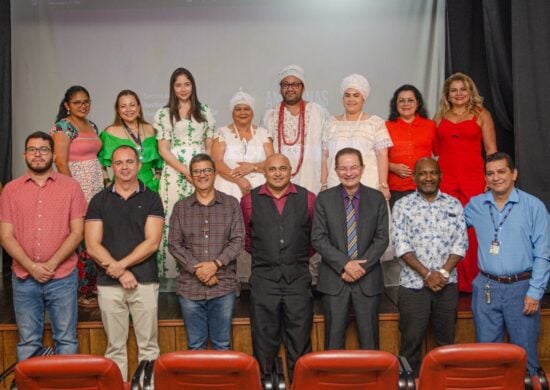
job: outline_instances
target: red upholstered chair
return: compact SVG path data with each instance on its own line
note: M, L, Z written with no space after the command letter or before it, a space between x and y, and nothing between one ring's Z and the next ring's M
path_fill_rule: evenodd
M111 360L102 356L90 355L54 355L56 356L35 357L19 362L15 369L15 379L18 389L27 390L52 389L90 390L94 389L101 390L118 390L129 389L129 384L124 383L118 366Z
M526 352L516 345L504 343L474 343L470 344L457 344L435 348L424 357L421 368L418 383L419 390L470 388L479 389L523 389L526 372Z
M304 355L298 360L294 372L293 390L313 389L318 390L357 390L374 389L387 390L398 389L399 371L399 364L397 358L392 354L382 351L360 350L333 350L322 352L315 352Z
M154 383L156 389L175 389L180 388L188 390L222 389L227 390L233 389L238 390L262 390L261 383L259 365L253 357L244 353L235 351L224 351L206 350L202 351L192 350L188 351L181 351L163 354L156 361L154 369Z

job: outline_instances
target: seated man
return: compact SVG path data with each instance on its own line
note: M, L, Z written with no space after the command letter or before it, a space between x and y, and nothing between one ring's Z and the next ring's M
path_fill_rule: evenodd
M458 299L457 277L455 266L464 255L468 244L463 210L459 201L451 196L440 192L441 171L437 162L430 158L421 158L416 164L412 175L417 188L416 192L406 196L397 201L393 209L392 239L396 254L401 260L400 286L398 290L399 326L401 334L400 355L407 358L417 377L418 376L422 358L421 353L429 322L432 321L437 346L454 344Z
M128 378L127 345L130 314L134 325L138 348L138 360L153 360L159 356L157 315L159 284L155 253L160 243L164 218L164 213L160 197L136 178L141 167L138 153L134 148L125 145L113 150L112 164L115 180L113 184L94 196L91 200L86 218L85 231L86 244L89 255L101 266L98 281L98 301L107 338L107 347L105 355L117 363L125 380Z
M79 184L74 179L58 173L52 169L54 156L53 141L50 135L42 132L35 132L27 137L25 144L25 160L28 170L24 175L6 185L0 198L0 236L1 244L13 259L12 272L13 302L19 336L19 342L17 346L17 357L19 361L29 358L42 344L43 339L45 310L47 311L51 322L56 354L78 354L78 344L76 327L78 314L77 297L77 257L75 251L83 238L84 217L86 210L86 201Z

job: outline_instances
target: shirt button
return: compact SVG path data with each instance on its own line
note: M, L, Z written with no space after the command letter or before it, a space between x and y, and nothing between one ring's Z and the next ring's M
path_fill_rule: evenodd
M208 252L208 250L205 250L204 253L207 254Z
M205 220L204 223L207 224L208 224L208 220Z
M280 241L281 244L284 244L284 240L282 238Z
M205 235L205 238L208 239L208 235Z

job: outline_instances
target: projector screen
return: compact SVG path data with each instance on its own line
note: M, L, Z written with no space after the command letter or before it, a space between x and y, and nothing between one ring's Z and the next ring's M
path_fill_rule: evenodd
M140 96L147 121L151 121L155 111L167 103L170 73L177 67L186 67L196 76L198 97L214 110L218 127L230 123L229 98L241 88L256 97L255 123L259 124L264 111L280 101L277 74L282 67L292 63L300 64L306 71L305 99L324 105L334 115L343 113L339 83L349 73L361 73L369 79L372 91L364 111L386 118L392 92L403 83L415 84L424 94L430 116L435 113L444 75L444 48L445 0L155 0L12 0L11 4L14 150L14 176L20 176L25 168L21 154L25 137L35 130L49 131L65 91L71 85L83 85L91 92L92 106L89 118L102 129L111 124L114 117L114 99L121 89L132 89Z

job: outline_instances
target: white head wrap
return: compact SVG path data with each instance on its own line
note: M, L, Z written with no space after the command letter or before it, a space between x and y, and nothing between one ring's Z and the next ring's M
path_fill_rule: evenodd
M278 77L279 75L279 82L280 82L285 78L289 76L293 76L299 79L305 84L305 73L303 69L303 68L298 65L294 64L287 66L280 71Z
M370 94L370 85L368 81L364 76L357 74L351 74L343 79L341 86L341 91L343 95L347 89L352 88L360 92L364 99L367 100Z
M230 100L229 106L230 110L230 112L233 112L234 108L239 104L244 104L248 105L254 112L254 108L255 100L252 96L245 92L241 90L236 93L233 96Z

